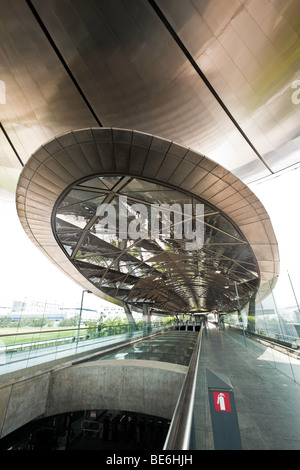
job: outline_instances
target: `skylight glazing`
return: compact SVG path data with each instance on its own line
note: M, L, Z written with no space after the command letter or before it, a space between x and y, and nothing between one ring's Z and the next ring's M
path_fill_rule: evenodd
M55 209L53 229L55 236L68 258L84 276L105 294L138 307L147 304L156 312L175 313L211 311L220 307L225 311L236 310L236 289L238 289L240 304L247 302L258 286L259 274L255 258L249 245L237 228L218 210L184 192L146 180L124 176L98 176L73 185L59 199ZM189 225L191 231L195 229L197 222L197 208L203 206L202 224L204 237L201 245L192 248L187 239L185 228ZM164 216L160 211L155 212L153 208L171 204L174 210L167 213L169 225L165 223ZM191 211L185 225L180 223L180 211L183 207ZM145 216L152 211L151 215L160 231L154 233L153 227Z

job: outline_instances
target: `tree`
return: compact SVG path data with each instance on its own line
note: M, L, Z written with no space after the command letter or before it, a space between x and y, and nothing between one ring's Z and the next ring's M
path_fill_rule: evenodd
M58 326L61 327L69 327L78 326L79 318L79 317L77 314L76 316L69 318L65 318L59 322Z
M124 324L124 321L119 317L117 316L113 318L108 318L105 323L106 323L107 326L118 326Z
M14 326L14 325L11 318L8 316L0 316L0 328L6 328Z

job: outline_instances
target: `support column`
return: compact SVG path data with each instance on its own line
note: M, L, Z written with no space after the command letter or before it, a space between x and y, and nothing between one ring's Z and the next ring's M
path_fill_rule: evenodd
M128 319L129 327L130 331L134 331L136 328L135 320L134 319L132 313L128 304L124 302L123 305L124 310L126 315L127 321Z
M149 315L149 306L145 304L143 304L143 320L145 324L146 328L147 326L147 331L149 332L151 328L151 315Z
M251 332L255 332L255 326L256 317L255 319L256 303L256 294L254 294L249 301L248 312L247 326L247 330ZM251 321L249 321L249 317L251 317Z

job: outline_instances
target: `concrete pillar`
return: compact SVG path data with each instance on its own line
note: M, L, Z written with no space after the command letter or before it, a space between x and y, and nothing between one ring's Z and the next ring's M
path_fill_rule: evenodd
M133 326L135 326L135 321L131 312L130 308L128 304L124 302L123 305L124 310L129 324Z
M251 298L249 302L248 310L247 323L247 330L251 332L255 332L256 325L255 324L256 320L255 316L256 310L256 294L254 294ZM251 317L251 321L249 323L249 317Z
M145 304L143 304L143 320L145 324L147 331L150 332L151 330L151 315L149 315L149 306Z
M149 306L145 304L143 304L143 313L144 319L148 324L150 321L149 310Z

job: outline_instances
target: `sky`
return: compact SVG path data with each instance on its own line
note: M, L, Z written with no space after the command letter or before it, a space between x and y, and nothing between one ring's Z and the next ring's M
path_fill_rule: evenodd
M1 289L0 306L4 306L14 300L22 300L26 299L31 300L52 302L62 304L66 307L75 307L80 305L83 288L79 286L48 260L45 256L31 241L24 232L18 217L15 204L14 194L0 189L0 214L1 220L0 243L2 250L1 256L0 283ZM85 294L84 299L84 307L100 310L102 305L108 305L108 303L92 294Z
M248 185L250 188L260 200L269 214L278 243L280 259L280 273L277 285L274 291L274 295L277 304L281 307L295 305L300 297L300 247L299 243L300 225L299 209L298 205L300 201L300 167L282 173L280 176L273 177L259 184ZM295 293L294 297L293 289Z
M70 279L48 260L38 248L34 246L25 233L19 221L15 206L14 195L4 190L0 190L0 207L1 227L0 234L1 258L0 281L1 290L0 307L14 300L22 300L26 299L60 303L67 307L79 306L83 289ZM300 232L300 220L298 206L300 199L300 167L282 174L278 177L273 177L259 184L251 185L250 188L262 202L270 216L279 245L281 264L281 272L274 294L277 304L281 307L295 305L298 297L300 301L300 248L298 240ZM99 311L103 305L109 304L92 294L86 294L84 300L84 308L94 308ZM293 292L292 286L296 294L296 301Z

